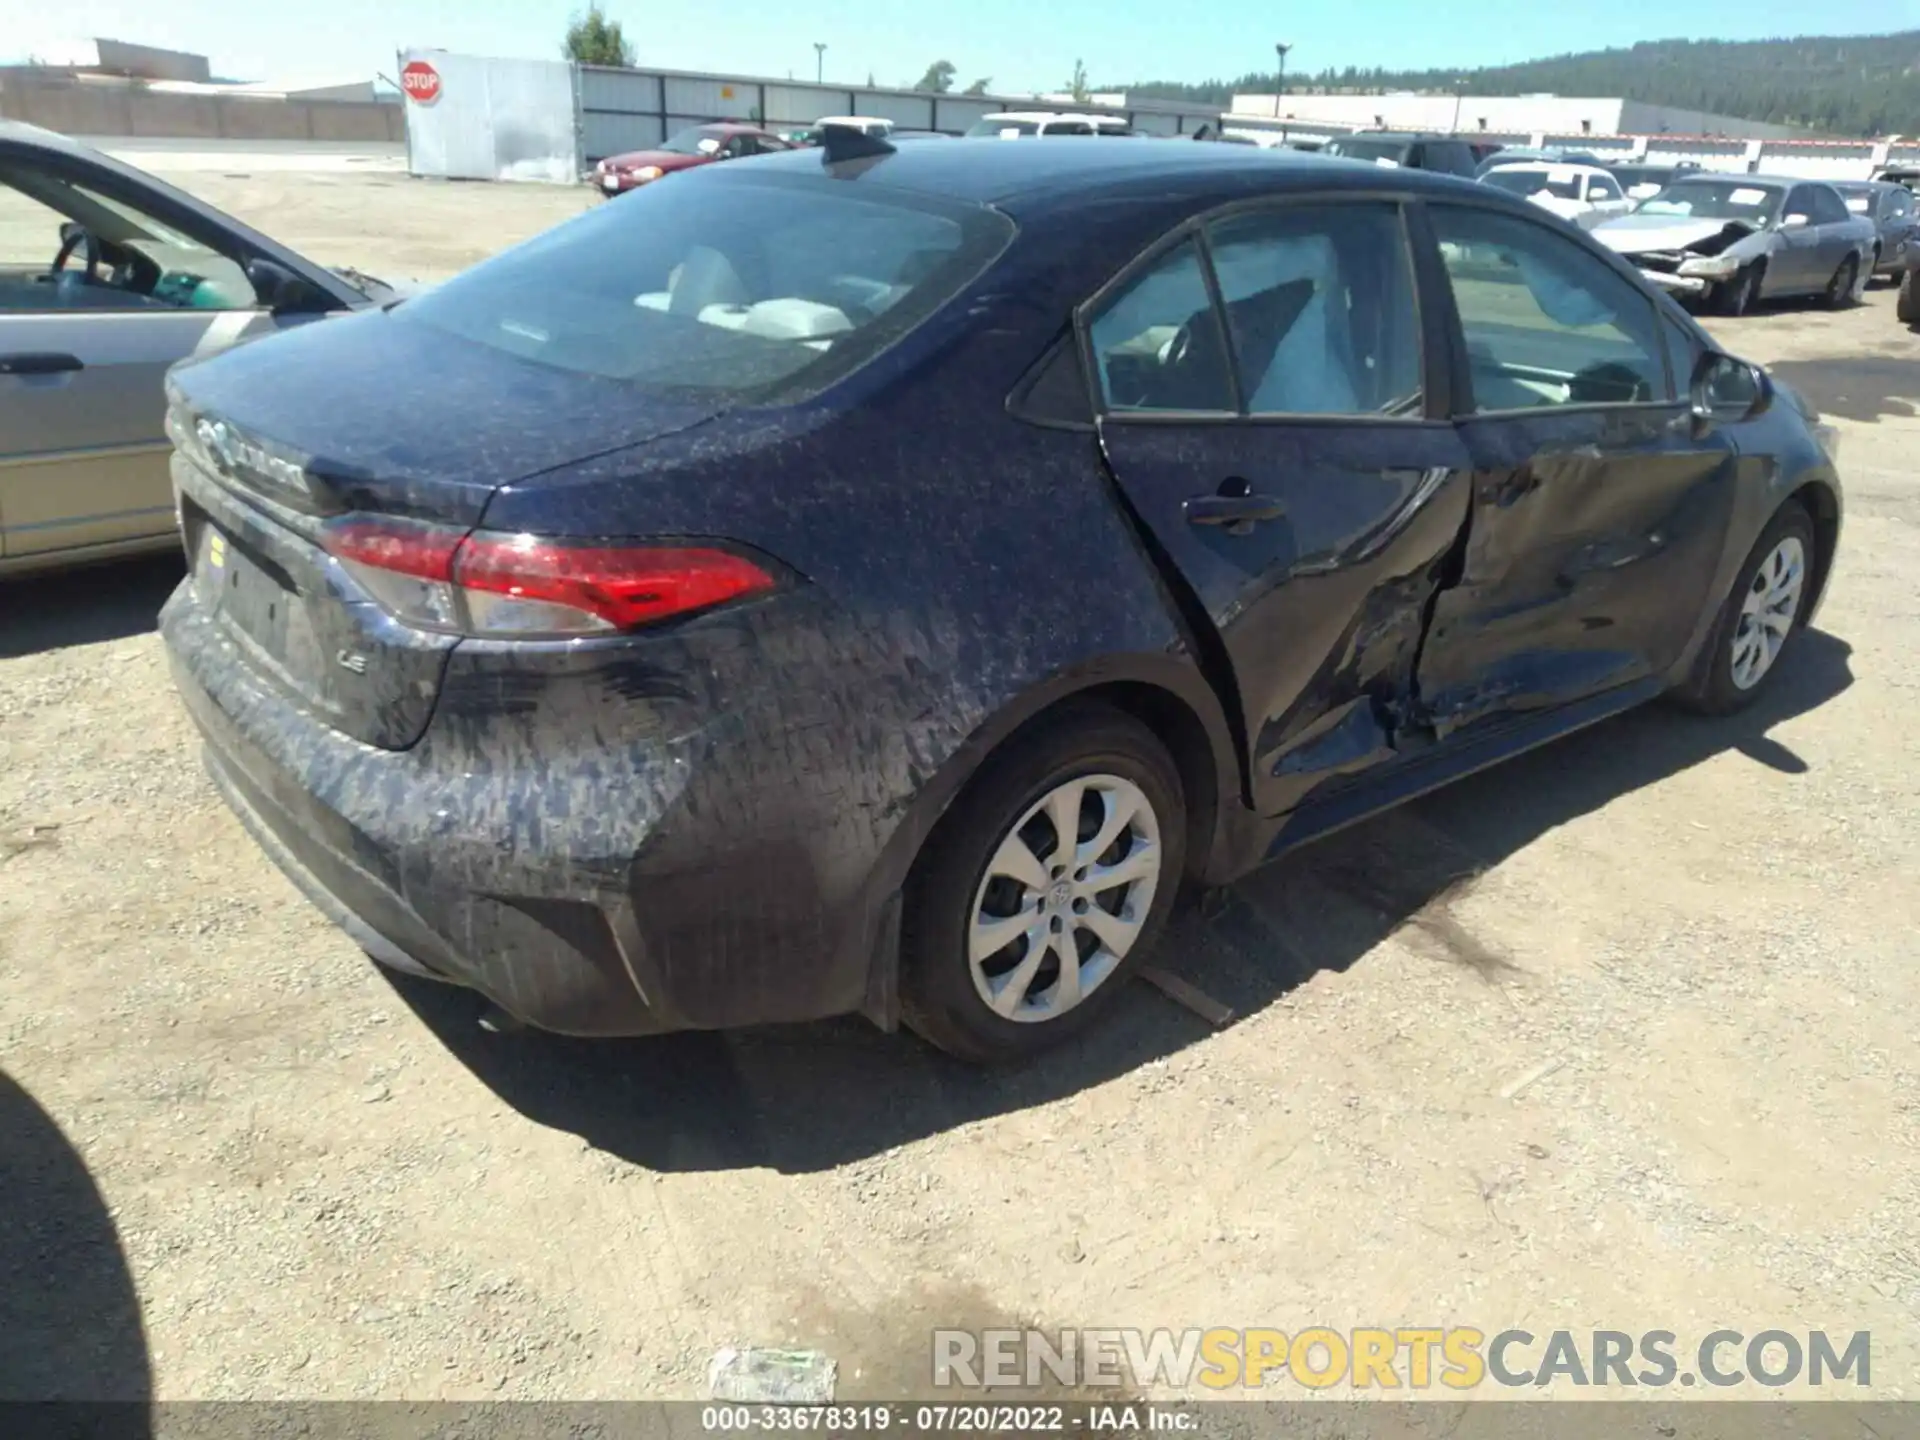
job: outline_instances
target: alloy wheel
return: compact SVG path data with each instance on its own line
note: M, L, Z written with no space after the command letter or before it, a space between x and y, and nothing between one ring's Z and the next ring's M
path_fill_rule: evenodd
M1741 691L1752 690L1769 672L1785 643L1796 618L1805 584L1806 553L1800 537L1791 534L1783 536L1760 564L1743 599L1731 650L1731 674L1734 685Z
M969 970L980 998L994 1013L1011 1022L1034 1023L1053 1019L1077 1007L1115 971L1143 932L1162 876L1163 858L1159 821L1146 794L1134 782L1110 773L1066 779L1036 801L1002 837L977 888L967 934Z

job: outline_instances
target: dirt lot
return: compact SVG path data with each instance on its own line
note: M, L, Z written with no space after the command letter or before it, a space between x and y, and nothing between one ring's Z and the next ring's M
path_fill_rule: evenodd
M924 1390L931 1324L1395 1326L1672 1329L1685 1345L1717 1327L1873 1332L1872 1393L1920 1397L1920 885L1920 603L1920 340L1894 324L1890 290L1845 314L1787 310L1715 325L1732 348L1769 362L1841 423L1849 511L1830 603L1758 714L1710 723L1654 708L1608 724L1296 856L1183 922L1166 961L1241 1017L1220 1032L1141 985L1090 1042L1023 1074L984 1078L855 1021L791 1031L592 1045L488 1033L468 996L385 977L293 891L214 799L167 681L151 620L178 567L132 566L0 589L0 1170L1 1392L222 1397L650 1397L700 1394L708 1356L728 1342L805 1342L838 1358L844 1395ZM326 261L430 279L590 204L583 192L416 183L399 176L195 174L181 182Z

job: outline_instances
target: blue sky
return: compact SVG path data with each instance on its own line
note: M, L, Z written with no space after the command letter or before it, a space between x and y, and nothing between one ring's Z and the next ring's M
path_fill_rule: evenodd
M1267 0L1214 0L1203 6L1160 0L820 0L607 0L605 8L636 44L641 64L812 78L815 41L826 42L826 77L851 82L910 83L936 58L952 60L963 84L981 75L1014 92L1063 88L1078 57L1097 85L1147 78L1224 79L1270 63L1275 40L1294 43L1288 70L1354 65L1463 67L1674 36L1734 39L1805 33L1867 33L1920 27L1920 0L1687 0L1620 0L1574 5L1487 0L1365 0L1361 3L1279 5ZM392 73L395 47L408 44L499 55L554 57L573 0L53 0L0 0L0 58L17 58L65 40L99 35L208 53L218 72L259 81Z

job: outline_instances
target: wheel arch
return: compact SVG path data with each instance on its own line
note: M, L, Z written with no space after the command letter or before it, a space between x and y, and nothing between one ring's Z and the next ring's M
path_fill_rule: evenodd
M1807 511L1813 523L1815 539L1814 572L1812 576L1812 593L1803 612L1803 623L1810 623L1824 599L1837 550L1841 516L1838 492L1825 477L1805 478L1781 503L1798 503Z
M1005 748L1079 704L1105 704L1140 720L1165 744L1180 774L1188 815L1187 879L1213 884L1235 853L1236 822L1244 821L1239 755L1217 695L1189 659L1171 654L1112 657L1062 673L1025 690L998 708L927 778L872 870L867 885L869 923L853 941L866 947L867 985L862 1013L888 1031L898 1024L899 939L906 882L958 799L991 760Z
M1188 869L1196 879L1207 876L1228 809L1237 806L1242 787L1237 751L1226 716L1212 687L1185 658L1163 655L1116 658L1053 677L1008 702L974 732L923 790L916 811L913 849L915 858L971 781L1003 749L1077 705L1106 704L1141 721L1163 742L1180 772L1189 823Z

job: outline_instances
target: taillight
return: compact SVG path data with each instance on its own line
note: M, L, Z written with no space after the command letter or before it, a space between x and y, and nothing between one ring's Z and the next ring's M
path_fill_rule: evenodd
M431 629L478 636L570 637L623 631L774 589L779 583L765 568L740 555L710 547L658 543L638 545L581 544L522 534L462 530L405 519L356 516L330 522L323 533L325 546L386 609L408 623Z

